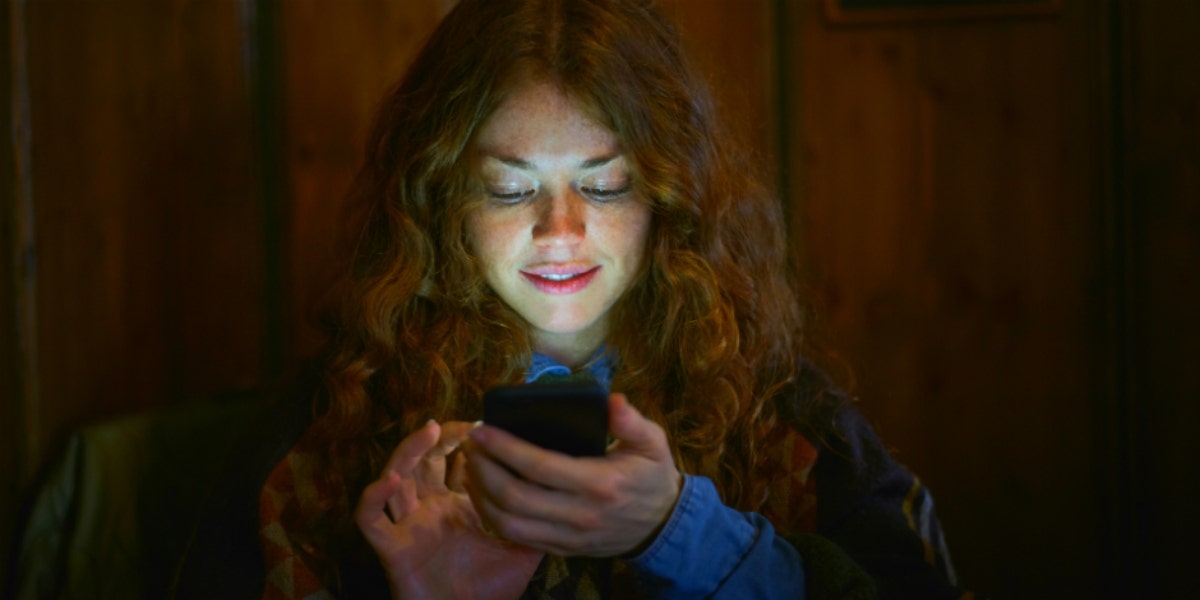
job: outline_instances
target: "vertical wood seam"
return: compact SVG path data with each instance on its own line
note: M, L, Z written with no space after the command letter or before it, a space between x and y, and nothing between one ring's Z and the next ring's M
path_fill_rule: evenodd
M38 465L41 452L41 414L37 351L37 258L32 163L32 130L26 28L26 0L12 0L9 4L9 36L11 124L10 138L13 174L11 194L13 198L12 211L13 236L10 249L12 262L16 341L15 347L17 363L15 373L18 396L18 409L22 424L17 445L23 455L19 461L22 468L20 475L22 488Z
M791 149L789 124L790 120L788 112L791 95L788 88L790 63L787 41L788 17L787 5L789 0L774 0L769 9L773 14L773 18L768 17L774 26L769 33L772 37L771 50L774 54L775 69L771 76L775 76L774 89L774 118L777 179L777 195L782 205L785 229L788 233L789 245L793 247L799 242L792 239L794 213L789 166L789 154Z
M1104 245L1101 267L1104 271L1105 301L1105 407L1101 411L1106 421L1098 427L1102 437L1101 464L1109 466L1097 476L1106 483L1105 508L1101 513L1106 522L1101 525L1107 550L1103 559L1107 579L1104 585L1118 596L1127 596L1135 592L1135 581L1145 581L1137 543L1133 510L1136 502L1136 457L1133 453L1137 442L1132 397L1135 384L1130 349L1136 340L1130 319L1136 302L1133 275L1131 201L1126 172L1127 85L1126 79L1129 61L1126 39L1125 8L1122 0L1109 0L1103 4L1103 22L1100 26L1101 70L1101 182Z
M282 121L285 113L282 85L284 63L281 56L280 5L272 0L241 0L245 69L250 99L255 176L262 218L264 286L263 377L270 382L280 375L284 368L286 340L283 323L286 312L284 290L286 283L284 259L287 241L285 159L282 154L285 145Z

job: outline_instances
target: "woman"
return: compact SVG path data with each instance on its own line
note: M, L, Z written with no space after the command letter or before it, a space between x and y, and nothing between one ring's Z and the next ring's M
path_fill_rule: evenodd
M802 318L788 272L778 201L767 195L715 120L708 90L683 55L677 34L649 0L462 0L443 22L381 109L352 199L362 225L321 369L315 421L274 467L260 490L258 516L268 597L320 595L418 597L799 597L838 594L947 597L956 595L928 495L883 449L861 419L804 359ZM593 378L609 388L610 450L601 458L572 458L544 450L487 425L476 426L483 392L493 386L531 381L546 370Z

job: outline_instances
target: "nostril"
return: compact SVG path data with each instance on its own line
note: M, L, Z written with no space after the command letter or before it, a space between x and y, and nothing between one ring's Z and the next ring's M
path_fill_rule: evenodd
M541 220L534 226L533 233L535 240L551 243L560 242L576 241L585 235L587 227L585 221L572 214L552 214Z

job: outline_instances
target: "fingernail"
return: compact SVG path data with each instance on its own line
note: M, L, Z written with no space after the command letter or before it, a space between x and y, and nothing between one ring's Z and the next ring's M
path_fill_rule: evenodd
M472 429L476 428L484 424L483 420L476 420L472 425Z

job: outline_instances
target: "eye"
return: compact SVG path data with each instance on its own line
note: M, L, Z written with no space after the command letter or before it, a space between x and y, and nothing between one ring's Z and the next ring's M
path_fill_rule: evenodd
M591 186L581 187L580 191L587 196L592 199L599 202L608 202L619 199L625 195L630 191L630 186L626 185L619 188L610 188L599 186Z
M508 205L517 204L529 197L534 195L535 189L523 189L512 191L489 190L488 193L491 198L498 203Z

